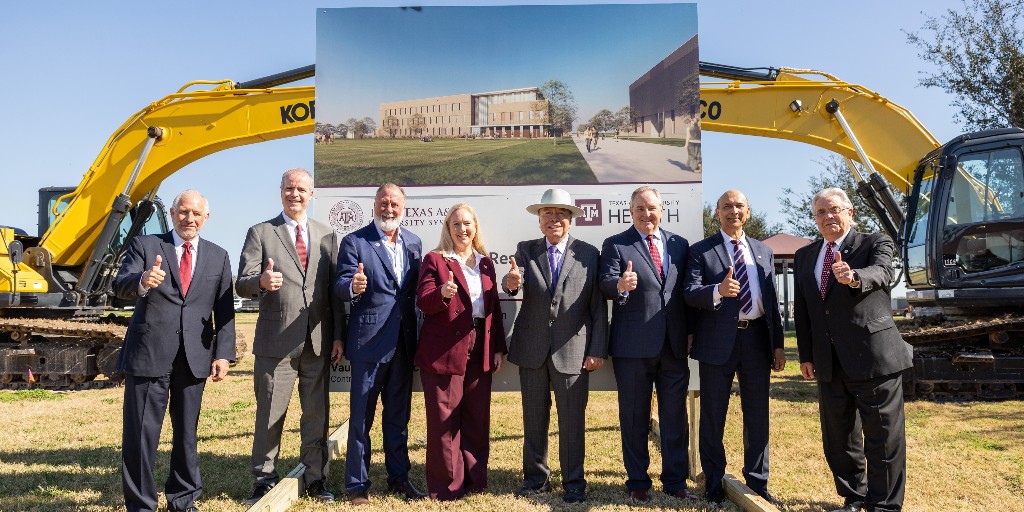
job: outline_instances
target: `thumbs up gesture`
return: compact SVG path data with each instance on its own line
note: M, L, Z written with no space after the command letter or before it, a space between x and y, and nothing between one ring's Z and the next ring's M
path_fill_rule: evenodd
M262 289L269 291L276 291L280 289L283 283L283 277L282 273L273 271L274 263L273 258L268 258L268 263L266 268L260 276L259 284Z
M517 265L514 256L511 259L511 268L506 277L506 286L510 292L518 290L521 286L522 282L522 276L520 270Z
M853 281L854 274L848 263L842 261L842 256L840 251L836 250L834 254L836 259L832 265L832 270L838 282L845 285L849 285Z
M162 262L162 257L158 254L155 259L154 264L151 268L144 272L141 281L141 285L147 289L151 289L157 287L163 280L166 274L161 268Z
M738 280L733 279L734 268L730 266L727 273L719 285L718 289L720 296L730 298L738 296L740 289L740 284Z
M358 263L357 271L352 280L352 290L353 294L358 295L364 292L367 287L367 278L364 272L364 267L363 263Z
M458 291L458 287L455 282L454 273L450 271L448 281L442 286L441 291L442 296L449 299L453 297Z
M618 292L621 294L630 291L635 290L637 286L637 275L632 268L632 262L628 260L627 265L620 278L617 285Z

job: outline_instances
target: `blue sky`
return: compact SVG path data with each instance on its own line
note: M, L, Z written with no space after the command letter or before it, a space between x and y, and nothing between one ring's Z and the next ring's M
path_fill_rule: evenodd
M316 57L316 8L366 5L371 2L297 1L246 4L188 1L163 6L118 0L98 2L54 0L45 2L10 2L0 20L0 99L4 116L0 128L0 174L5 183L0 224L16 225L35 233L38 187L77 184L113 130L138 109L174 91L188 81L226 79L242 81L313 63ZM856 2L786 1L697 2L701 60L743 66L782 66L820 69L875 90L910 109L941 142L960 134L946 93L916 86L920 71L931 69L919 59L900 29L917 30L925 20L922 10L934 15L961 5L957 0L891 2L878 0ZM210 198L212 215L202 234L225 247L236 263L247 227L281 212L277 186L280 173L298 165L312 169L312 140L300 137L228 150L194 162L166 180L160 192L167 199L184 188L198 188ZM818 172L826 151L792 142L704 132L704 199L716 197L727 188L738 187L746 191L753 208L767 212L770 220L782 221L775 203L785 185L801 190L809 174ZM626 26L593 36L603 43L635 37L645 26ZM498 4L449 0L419 2L423 5ZM600 69L600 54L587 56L593 69ZM370 31L368 37L383 38L381 31ZM395 2L373 2L377 5L401 5Z
M452 7L425 8L421 11L394 9L319 9L317 15L318 121L332 123L369 116L379 122L379 104L383 102L539 86L552 78L560 80L572 90L579 108L579 122L584 122L603 107L614 112L629 104L628 86L697 33L696 4L616 5L493 6L484 8ZM639 30L629 30L624 27L644 27Z

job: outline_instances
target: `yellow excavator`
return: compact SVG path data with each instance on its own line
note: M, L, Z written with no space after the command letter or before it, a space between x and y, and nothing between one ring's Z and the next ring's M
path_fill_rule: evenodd
M899 245L909 290L908 299L918 314L947 321L904 333L915 349L915 367L907 373L908 393L926 398L1007 398L1024 396L1024 320L1011 314L1024 306L1024 130L1011 129L965 134L941 145L910 112L869 89L817 71L782 68L740 68L700 62L700 74L718 80L701 82L701 127L705 130L787 139L815 145L842 155L859 184L858 190ZM115 304L109 289L129 239L147 230L166 230L156 192L162 180L186 164L210 153L245 144L314 132L315 88L280 86L314 75L313 65L247 82L197 81L139 111L113 134L77 188L69 191L46 189L40 192L42 234L35 236L1 228L0 272L0 387L17 388L29 386L29 367L38 386L71 390L118 383L121 377L114 371L123 326L74 319L98 316ZM891 188L903 193L905 205L896 200Z

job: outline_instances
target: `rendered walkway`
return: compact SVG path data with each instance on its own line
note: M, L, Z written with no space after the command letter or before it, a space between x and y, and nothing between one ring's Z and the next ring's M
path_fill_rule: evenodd
M600 183L642 182L649 183L684 182L701 182L701 174L690 171L686 163L688 154L685 148L659 144L640 142L631 140L607 138L599 141L597 149L587 153L584 139L580 136L579 140L573 139L581 153Z

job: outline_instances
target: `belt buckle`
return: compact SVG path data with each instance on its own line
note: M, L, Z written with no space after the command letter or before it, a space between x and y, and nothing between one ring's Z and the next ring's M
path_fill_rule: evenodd
M745 320L739 320L737 324L737 328L740 329L746 329L748 328L750 324L750 320L749 320L743 319Z

